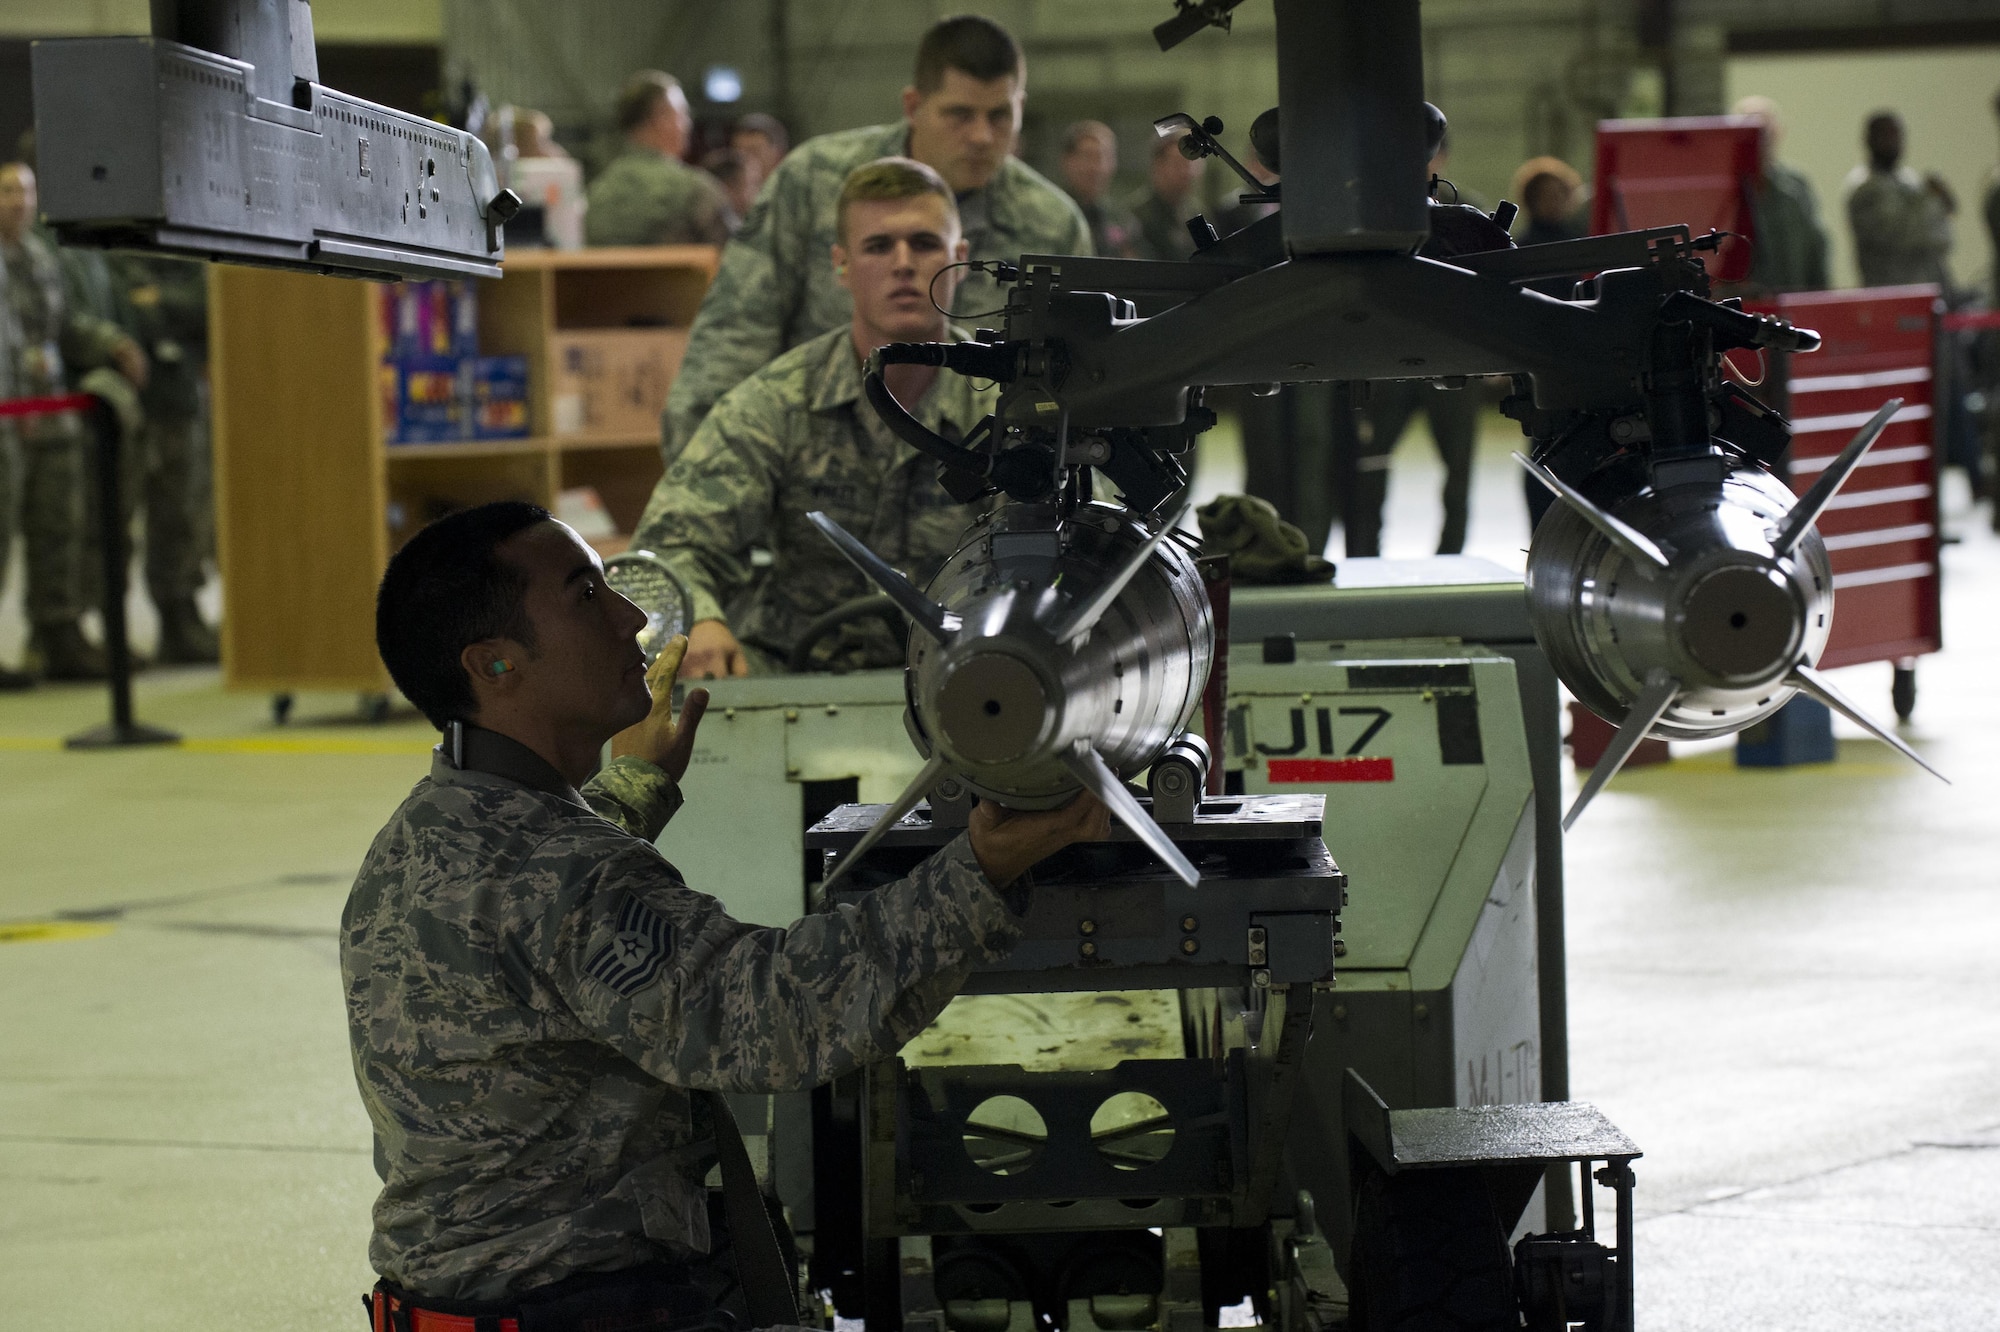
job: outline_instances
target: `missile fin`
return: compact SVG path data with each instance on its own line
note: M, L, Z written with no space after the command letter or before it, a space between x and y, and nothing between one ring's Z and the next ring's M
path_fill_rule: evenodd
M1189 887L1197 886L1200 874L1087 741L1078 740L1064 761L1065 766L1151 851Z
M1089 630L1103 615L1150 558L1153 552L1184 519L1193 502L1190 496L1142 545L1114 575L1105 581L1089 599L1073 608L1053 633L1058 644L1066 644Z
M1655 667L1647 676L1642 690L1629 709L1618 731L1595 766L1573 805L1563 819L1563 829L1568 832L1588 804L1619 770L1639 744L1680 693L1681 683L1661 668Z
M919 627L940 643L946 642L959 629L959 617L925 596L906 578L823 512L813 511L806 516L860 571L880 588Z
M1659 546L1641 532L1599 508L1573 487L1563 481L1547 468L1518 451L1511 455L1537 480L1568 503L1595 528L1642 570L1647 572L1666 571L1669 560Z
M1835 688L1828 679L1813 668L1801 662L1789 674L1787 682L1843 715L1904 755L1947 784L1952 784L1911 747L1887 728L1876 722Z
M1791 555L1798 543L1861 460L1862 456L1881 434L1904 402L1899 398L1891 398L1861 428L1813 485L1786 514L1773 540L1775 556L1782 558Z
M824 879L823 887L829 889L869 850L922 800L943 776L947 765L941 753L935 751L919 773L861 839Z

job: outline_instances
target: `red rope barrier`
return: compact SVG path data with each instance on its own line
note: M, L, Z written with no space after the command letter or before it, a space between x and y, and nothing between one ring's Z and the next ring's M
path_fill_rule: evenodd
M0 418L42 416L68 411L88 411L96 400L91 394L75 393L69 394L0 400Z

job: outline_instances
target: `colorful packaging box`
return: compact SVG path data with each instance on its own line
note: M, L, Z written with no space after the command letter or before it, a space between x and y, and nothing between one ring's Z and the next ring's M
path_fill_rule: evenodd
M515 355L472 358L470 379L472 435L479 439L520 438L530 434L527 357Z
M382 369L384 436L389 443L402 444L459 441L471 438L472 358L413 356L384 362Z

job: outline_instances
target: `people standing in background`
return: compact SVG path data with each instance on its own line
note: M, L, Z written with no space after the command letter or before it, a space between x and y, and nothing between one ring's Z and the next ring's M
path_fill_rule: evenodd
M27 418L0 439L0 569L3 573L17 518L26 542L26 610L30 625L30 652L47 678L58 680L102 679L107 671L103 652L84 638L79 621L84 608L86 435L75 412ZM57 254L31 228L37 204L34 170L20 161L0 165L0 286L0 342L7 354L5 396L48 396L68 392L71 374L102 366L114 367L132 386L143 386L147 376L146 356L136 341L116 325L70 307ZM30 682L11 671L4 683L16 689Z
M1567 163L1550 155L1524 161L1512 178L1509 195L1520 201L1517 243L1522 246L1553 243L1581 238L1587 232L1582 220L1583 191L1581 176ZM1553 498L1544 486L1524 473L1522 482L1532 529L1553 504ZM1571 277L1556 277L1521 284L1527 288L1558 299L1571 297L1575 283Z
M852 301L828 258L838 241L837 200L850 170L883 157L907 156L935 170L951 186L972 260L1016 263L1024 253L1090 255L1089 227L1070 197L1015 156L1025 96L1026 60L1016 40L991 19L963 14L932 25L918 45L913 82L902 91L902 118L897 122L817 136L787 155L759 195L743 228L728 246L693 325L681 371L673 380L663 418L663 453L669 466L722 395L783 352L851 320ZM954 310L967 320L996 316L1006 299L990 273L963 270Z
M586 244L593 246L681 244L721 244L730 234L729 201L720 183L682 160L692 131L692 117L685 94L674 77L653 69L633 74L616 102L616 122L625 142L623 150L591 183L587 191Z
M145 584L161 620L155 659L164 664L212 663L219 659L218 633L201 616L195 599L206 577L205 561L213 552L212 468L207 413L207 272L204 264L165 255L118 255L113 264L133 316L133 330L149 357L149 372L140 396L144 419L139 455L144 467L137 490L145 505Z
M701 169L713 177L723 188L730 206L732 234L740 225L754 200L759 184L754 165L733 149L719 148L707 153L701 160Z
M1138 226L1136 257L1160 260L1187 259L1195 249L1186 225L1198 210L1198 186L1206 166L1206 158L1189 159L1179 151L1184 132L1155 140L1151 153L1148 188L1132 202L1132 211Z
M1444 517L1436 553L1461 554L1466 540L1473 461L1482 395L1476 387L1444 389L1427 380L1392 380L1373 383L1356 433L1357 453L1342 505L1348 555L1378 555L1392 456L1410 421L1420 412L1428 418L1433 441L1445 468L1442 498ZM1448 179L1450 150L1448 135L1427 167L1428 176ZM1463 190L1454 197L1447 189L1445 202L1484 205Z
M1828 238L1820 220L1817 196L1806 176L1777 159L1777 150L1783 138L1783 124L1777 104L1768 97L1753 95L1738 100L1734 114L1759 117L1763 122L1763 168L1753 203L1754 240L1749 284L1759 294L1823 290L1828 287Z
M1901 117L1891 111L1879 111L1868 117L1864 134L1867 162L1854 168L1846 180L1846 203L1862 285L1871 287L1935 282L1949 297L1953 286L1945 260L1951 244L1951 218L1957 203L1947 183L1935 172L1922 176L1901 163L1907 137Z
M739 118L731 129L729 147L743 158L752 168L756 182L752 196L773 173L789 151L789 135L782 123L774 116L761 112L751 112Z
M1115 133L1103 122L1088 120L1072 123L1065 132L1059 166L1062 184L1080 208L1090 228L1093 245L1099 256L1127 258L1138 257L1138 223L1132 212L1110 195L1110 187L1116 174L1118 146Z

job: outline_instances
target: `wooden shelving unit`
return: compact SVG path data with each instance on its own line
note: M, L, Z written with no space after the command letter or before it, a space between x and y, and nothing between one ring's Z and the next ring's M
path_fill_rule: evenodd
M209 273L218 550L225 589L224 678L229 687L282 694L317 688L379 694L391 687L374 649L372 600L389 553L426 521L449 508L515 497L550 506L562 489L593 485L621 531L630 532L660 474L658 432L556 434L551 397L555 335L568 331L690 326L719 260L713 246L673 246L511 254L502 277L479 288L480 351L488 355L524 355L529 365L530 438L426 444L387 444L381 419L379 369L384 351L378 305L387 290L374 284L238 266L214 266Z

